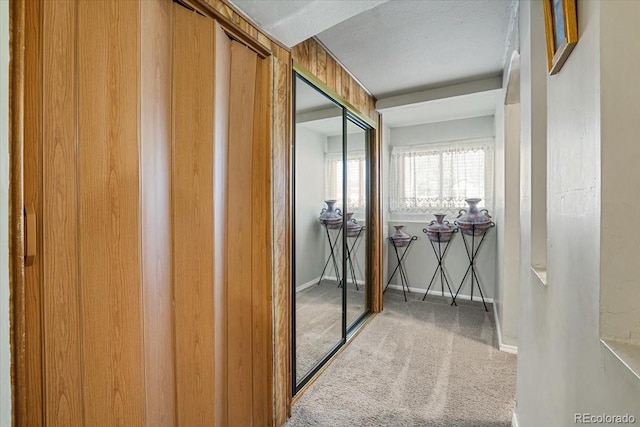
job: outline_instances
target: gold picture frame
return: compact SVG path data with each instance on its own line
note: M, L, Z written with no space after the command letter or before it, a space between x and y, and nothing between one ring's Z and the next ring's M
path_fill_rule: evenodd
M578 32L576 6L576 0L544 0L545 27L547 46L547 53L549 74L553 75L559 72L565 62L578 41Z

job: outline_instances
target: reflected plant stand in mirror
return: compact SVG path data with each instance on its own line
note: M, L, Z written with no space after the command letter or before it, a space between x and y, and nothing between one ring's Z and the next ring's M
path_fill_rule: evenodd
M342 229L341 227L337 228L332 228L328 227L325 221L320 221L325 229L328 242L329 242L330 252L317 285L320 285L324 277L327 268L330 262L332 263L334 270L336 279L339 287L342 283L340 276L340 269L337 262L335 253L337 249L337 244L341 235ZM330 229L336 230L335 237L336 238L332 238L330 231Z
M484 241L488 231L495 226L495 222L490 222L488 225L477 229L475 224L471 225L470 233L461 232L466 251L469 261L469 265L457 291L454 298L453 304L466 280L467 276L471 273L471 301L473 301L473 297L474 281L477 286L481 296L485 311L489 311L486 304L479 280L478 279L475 269L475 262L479 251ZM466 240L471 240L470 245Z
M347 242L347 260L350 271L352 282L356 287L356 290L359 291L359 288L357 282L357 277L355 273L355 269L353 263L352 255L359 239L365 229L364 225L354 236L347 235L348 238L353 239L351 243Z
M383 293L385 293L397 271L399 271L400 278L405 302L407 301L406 292L410 293L408 277L407 276L406 271L403 265L403 261L411 245L414 241L418 239L418 236L412 236L411 238L405 246L398 246L395 241L392 237L388 237L388 241L392 244L396 256L397 262L396 268L393 271L384 289ZM403 249L402 253L399 252L398 247Z
M445 242L441 241L443 240L440 232L436 232L435 241L430 238L428 239L431 245L438 264L433 274L422 300L424 301L439 272L440 274L441 288L442 296L444 296L444 284L446 283L452 299L452 304L457 306L449 281L443 267L443 261L454 235L453 233L457 233L459 229L453 229L450 234L449 239ZM427 228L424 228L423 231L426 235L428 232ZM442 246L444 243L444 250L442 250Z

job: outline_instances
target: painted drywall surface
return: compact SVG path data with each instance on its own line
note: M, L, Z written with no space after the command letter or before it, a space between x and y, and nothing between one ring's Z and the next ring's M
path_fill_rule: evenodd
M495 301L500 327L502 344L517 346L519 301L518 300L520 281L520 181L519 153L520 135L520 111L519 104L511 105L498 105L496 111L496 138L495 163L496 167L495 186L496 213L494 219L497 225L496 288L495 292L496 296Z
M577 6L580 41L559 74L548 79L548 168L549 196L548 228L549 232L548 285L544 287L535 280L529 268L531 238L529 234L530 197L528 183L531 136L531 91L537 89L532 83L532 73L547 72L544 51L544 23L541 3L523 1L520 9L522 139L521 154L524 182L521 202L522 278L520 293L520 321L518 354L517 405L516 410L520 427L574 425L574 413L623 415L627 413L640 417L640 383L599 341L600 214L601 190L600 169L601 151L600 130L600 9L603 2L579 1Z
M493 138L495 134L494 116L484 116L480 117L396 128L391 128L389 137L390 147L416 144L480 138ZM434 218L428 214L412 220L396 217L389 212L385 238L395 231L392 225L405 224L408 234L419 236L421 239L413 243L411 248L404 261L406 267L411 288L425 293L437 264L433 251L426 236L422 231ZM485 298L495 299L496 245L496 232L493 228L488 234L476 261L477 272ZM461 236L459 235L454 238L445 259L445 268L451 280L451 285L457 289L460 285L469 263ZM387 272L392 273L397 264L397 259L393 248L387 241ZM470 281L468 277L460 292L461 295L470 295ZM391 284L397 286L401 285L398 275L392 278ZM383 175L386 188L390 185L388 172ZM477 287L474 287L474 297L480 297ZM385 169L389 169L389 157L384 164ZM441 289L438 279L437 290ZM453 221L454 217L447 220Z
M493 115L464 119L410 126L393 128L391 130L391 136L390 143L394 146L398 146L416 144L423 144L437 142L489 137L493 137L495 132Z
M602 337L622 341L640 346L640 287L638 283L640 272L638 245L640 241L640 227L626 226L640 208L640 199L634 194L640 186L640 176L638 172L640 123L640 81L638 77L640 67L638 17L640 13L640 2L604 2L601 7L601 123L602 183L601 206L601 252L600 325ZM635 52L631 55L629 49Z
M363 133L358 132L356 133L351 133L347 135L347 152L356 151L365 152L365 141ZM335 135L327 137L327 144L326 153L342 153L342 135Z
M503 311L500 316L502 337L503 344L517 346L518 342L519 299L520 277L520 162L520 104L504 105L504 137L505 199L502 226L504 234L504 255L497 258L502 261L504 282L503 305Z
M505 107L502 103L497 103L495 115L495 142L494 163L495 167L494 180L495 178L494 193L495 208L494 221L496 224L496 268L495 297L495 307L498 318L496 319L499 324L499 329L502 333L504 314L503 315L504 299L504 286L505 276L504 272L505 234L504 222L505 204Z
M326 137L301 126L296 126L296 138L295 167L296 171L295 188L295 239L296 273L295 282L297 287L318 278L324 265L325 239L326 241L325 231L318 221L318 216L325 205L325 178L324 155L326 143Z
M9 1L0 1L0 426L11 426L11 390L10 369L11 363L9 329L9 282L8 233L8 190L9 184L8 137L8 76L9 54Z
M418 236L418 240L414 241L409 248L403 262L411 290L424 294L428 287L431 278L437 266L437 262L431 245L426 235L422 230L429 224L430 221L404 221L400 222L390 221L385 237L389 236L395 232L394 225L401 224L405 225L404 231L408 234ZM475 261L475 269L485 298L494 299L495 295L495 281L496 233L494 228L488 232L482 247ZM469 262L462 238L462 235L458 233L452 240L443 264L454 295L461 284L464 275L469 265ZM388 253L388 269L391 274L397 265L397 259L393 246L385 240ZM469 275L465 281L460 291L461 296L471 296L471 283ZM391 285L398 288L402 285L397 272L391 280ZM439 274L430 290L441 292ZM473 295L475 300L482 301L477 285L474 285ZM446 281L444 287L445 296L449 294ZM398 249L401 256L404 249ZM471 240L467 240L468 244L471 245Z
M381 199L382 203L382 229L387 230L389 226L389 198L390 190L389 185L390 169L389 165L391 152L390 139L391 141L391 129L384 125L384 115L383 118L383 123L381 147L381 173L382 181L381 185L382 189ZM383 251L383 273L384 285L388 282L391 272L388 267L389 251Z

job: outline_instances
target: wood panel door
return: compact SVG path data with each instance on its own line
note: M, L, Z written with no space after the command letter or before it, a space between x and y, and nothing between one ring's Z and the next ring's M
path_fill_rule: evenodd
M36 207L38 249L34 264L25 268L25 309L24 358L16 361L26 368L25 382L16 386L20 393L15 425L145 425L173 426L173 383L170 272L170 165L169 161L170 105L171 3L161 0L138 2L76 0L46 1L26 1L25 44L25 110L24 189L26 203Z
M273 416L272 392L273 350L271 327L271 279L270 114L270 63L242 44L231 40L225 32L211 20L175 5L173 73L173 189L174 281L176 356L177 416L179 425L207 426L215 419L216 425L245 426L271 424Z
M19 362L25 371L25 384L19 384L17 425L80 426L88 425L175 426L269 425L273 423L273 360L271 299L271 62L231 39L215 21L167 0L122 1L118 0L34 0L27 3L25 111L24 202L35 206L38 220L38 251L35 264L26 268L24 355Z

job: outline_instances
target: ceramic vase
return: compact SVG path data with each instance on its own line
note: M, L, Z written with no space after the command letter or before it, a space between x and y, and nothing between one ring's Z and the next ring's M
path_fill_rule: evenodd
M443 219L447 216L444 214L435 214L436 220L432 220L425 230L428 237L431 241L438 242L446 242L450 241L454 231L454 227L447 221Z
M347 218L347 237L355 237L359 234L362 227L355 218L352 218L353 214L354 213L348 213L346 214Z
M491 217L486 209L479 210L477 205L483 199L477 198L470 198L465 200L469 206L467 210L463 209L459 211L459 214L456 220L456 224L462 233L466 235L470 235L481 236L495 224L491 221Z
M408 245L411 240L411 236L403 231L404 225L395 225L394 228L396 229L395 233L390 236L394 243L396 247L403 247Z
M340 209L335 207L336 200L324 200L327 207L322 209L319 218L320 223L321 223L329 229L339 229L342 225L342 213Z

